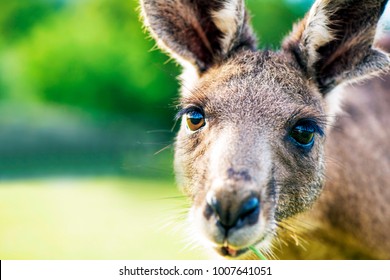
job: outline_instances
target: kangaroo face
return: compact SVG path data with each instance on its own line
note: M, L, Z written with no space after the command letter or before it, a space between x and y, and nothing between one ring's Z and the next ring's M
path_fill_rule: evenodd
M199 237L223 256L231 258L249 258L248 246L257 246L266 250L275 235L278 222L310 208L321 192L325 175L324 145L327 126L337 108L330 101L338 86L380 73L388 68L389 60L387 54L372 48L377 24L386 4L387 0L317 0L305 18L294 27L293 31L285 40L280 51L276 52L257 50L255 36L251 28L243 0L141 0L144 23L160 47L166 51L185 68L178 116L181 120L181 128L176 140L175 168L179 184L193 202L190 217Z
M202 235L220 254L230 257L238 257L246 252L248 246L259 244L266 247L274 234L275 222L307 208L317 197L322 186L324 165L323 150L325 123L321 94L302 75L298 66L279 53L267 52L244 52L238 54L223 65L212 69L202 77L196 87L181 100L181 109L182 122L180 131L177 137L175 163L177 177L184 190L194 201L191 213L191 218Z

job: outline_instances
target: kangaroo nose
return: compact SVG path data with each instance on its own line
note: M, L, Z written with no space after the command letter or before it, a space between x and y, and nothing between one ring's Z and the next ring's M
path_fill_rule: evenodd
M207 196L207 206L206 213L209 213L209 217L214 214L217 220L217 224L227 230L231 228L240 228L246 225L252 225L257 222L260 210L260 202L258 196L252 195L240 202L230 201L218 199L214 196Z

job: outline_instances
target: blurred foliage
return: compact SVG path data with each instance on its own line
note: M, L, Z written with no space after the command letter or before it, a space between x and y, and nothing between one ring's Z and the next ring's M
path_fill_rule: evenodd
M8 90L3 91L3 97L10 98L20 95L20 86L28 88L22 95L33 95L29 98L60 104L71 104L90 110L106 111L115 113L134 114L141 113L145 116L155 112L175 94L175 78L168 79L157 70L156 63L160 64L165 59L159 52L148 52L153 43L147 40L142 32L135 9L137 2L120 0L106 1L85 1L60 6L47 1L40 0L30 6L24 2L8 2L13 13L2 20L5 24L3 31L11 46L3 51L1 67L3 83ZM29 10L32 15L19 24L14 17L22 17ZM168 71L176 75L173 65ZM159 117L167 117L162 112ZM19 3L20 10L14 7ZM39 24L36 18L40 18Z
M27 3L23 1L7 1L6 3L2 3L1 7L0 20L0 32L2 35L3 39L5 39L9 42L24 36L37 24L40 24L45 17L51 14L61 7L61 1L30 1Z
M308 8L308 5L313 1L301 1L259 0L247 0L247 5L252 17L252 24L255 31L258 35L260 46L274 49L278 48L282 40L290 31L294 22L298 19L302 17Z
M174 134L170 130L173 125L174 105L178 88L176 77L180 70L167 56L153 49L154 43L143 30L138 14L138 0L31 0L27 1L1 1L0 9L0 128L3 132L0 138L0 174L16 176L32 173L34 168L42 170L36 174L45 174L44 170L68 170L64 166L70 166L69 173L82 170L77 165L85 165L85 170L93 170L94 163L100 171L99 165L110 166L107 170L134 175L147 172L152 162L160 162L153 154L171 143ZM278 46L283 36L290 30L292 22L303 15L311 0L246 0L253 18L253 25L259 36L261 46L274 47ZM139 166L140 162L145 165L142 172L133 166ZM164 172L169 176L173 174L168 167ZM171 153L166 153L164 157L171 157ZM161 159L164 163L169 164L167 159Z

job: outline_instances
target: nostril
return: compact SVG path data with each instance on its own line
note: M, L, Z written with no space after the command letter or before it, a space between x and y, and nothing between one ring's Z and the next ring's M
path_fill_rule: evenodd
M206 197L206 204L207 202L206 208L204 212L204 216L208 219L212 216L214 215L216 218L216 225L222 229L224 230L228 230L235 224L231 222L231 215L229 210L227 209L223 210L221 204L217 198L209 193Z
M244 216L251 213L259 208L259 199L256 197L251 197L253 198L249 198L243 205L240 212L241 212L241 215L245 215Z
M251 225L255 224L258 220L259 215L260 211L260 201L258 197L253 195L249 197L242 202L225 200L220 201L213 194L209 193L206 197L206 205L205 209L203 213L205 218L208 220L213 216L216 218L216 224L221 228L228 230L233 227L240 228L246 225Z
M220 204L215 196L209 194L208 196L207 194L206 201L207 203L206 212L211 215L212 214L214 213L218 215L216 216L220 216L221 213Z
M243 223L247 223L251 225L257 222L258 216L260 209L260 202L258 198L256 197L251 197L243 203L240 209L238 217L239 218L239 222Z

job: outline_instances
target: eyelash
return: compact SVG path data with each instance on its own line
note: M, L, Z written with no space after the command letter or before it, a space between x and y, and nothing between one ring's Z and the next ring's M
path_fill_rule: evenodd
M194 105L184 108L183 108L176 114L175 119L175 120L179 120L182 117L188 113L192 111L198 111L204 115L205 115L203 109L199 106Z

